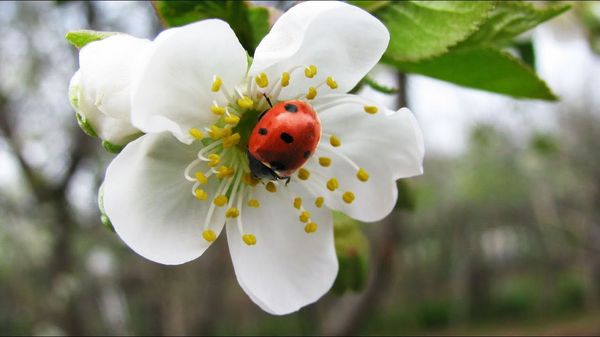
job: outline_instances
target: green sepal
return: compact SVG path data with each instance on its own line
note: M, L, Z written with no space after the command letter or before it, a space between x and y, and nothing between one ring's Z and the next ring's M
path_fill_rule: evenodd
M100 213L100 219L103 226L112 232L115 232L114 228L109 218L106 214L103 203L103 184L102 184L99 189L98 194L98 205Z
M104 140L103 142L102 140L102 145L105 150L111 153L116 154L120 153L125 146L127 144L123 145L114 144L106 140Z
M79 126L86 134L92 137L98 137L97 133L95 131L91 125L89 123L84 115L78 112L76 112L76 119Z
M373 79L367 76L365 76L362 81L370 87L375 90L382 93L387 94L394 94L398 93L399 90L396 88L386 86L379 83Z
M65 35L66 40L70 42L71 44L79 49L91 42L102 40L106 38L120 33L116 32L110 32L87 30L76 30L74 31L70 31Z
M356 292L362 290L366 284L369 267L368 263L369 259L369 242L360 227L360 223L340 212L334 212L334 229L335 245L339 267L338 274L332 288L332 292L339 295L347 291L352 291Z

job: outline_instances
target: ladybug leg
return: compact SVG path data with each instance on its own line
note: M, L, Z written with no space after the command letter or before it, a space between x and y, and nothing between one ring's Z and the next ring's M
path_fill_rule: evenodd
M288 178L284 178L286 179L285 185L286 187L289 183L291 179L291 177L286 177Z
M265 110L261 113L260 114L258 117L259 122L263 117L265 114L265 113L269 111L269 109Z

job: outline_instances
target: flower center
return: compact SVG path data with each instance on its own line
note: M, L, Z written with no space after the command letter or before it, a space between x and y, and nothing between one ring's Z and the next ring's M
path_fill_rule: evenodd
M235 221L242 240L249 246L256 244L257 240L253 234L246 233L243 226L241 213L244 205L254 208L261 207L260 201L253 196L255 188L262 187L272 193L288 193L287 197L293 201L293 208L298 214L298 221L304 225L305 233L314 233L319 226L311 220L311 215L303 206L301 198L292 196L283 181L263 181L255 177L251 172L247 155L249 139L261 113L269 109L271 103L278 104L282 89L288 86L295 72L304 69L304 77L312 79L317 75L317 67L313 65L295 67L283 73L272 83L265 73L260 73L232 91L224 86L222 80L218 75L214 76L211 91L222 94L227 103L220 106L215 99L209 110L218 117L217 122L204 130L193 128L189 130L190 135L203 145L196 158L186 168L184 174L188 181L193 182L192 195L201 202L211 202L205 219L204 219L202 235L206 241L213 242L217 238L212 220L217 212L224 212L227 222ZM311 185L323 183L332 194L341 193L341 199L351 204L355 197L351 191L339 192L340 185L336 177L326 178L316 174L309 182L310 172L305 168L300 168L295 177L305 183L306 188L310 191L315 189ZM368 180L368 174L364 169L360 168L348 157L333 148L341 146L341 140L334 134L321 133L320 137L327 137L332 147L318 146L323 151L328 151L342 160L346 161L357 170L357 178L364 182ZM305 93L292 99L308 101L313 100L318 94L318 89L326 85L333 90L339 86L330 75L318 85L309 87ZM331 157L319 157L319 164L323 167L329 167L332 161ZM321 208L325 201L324 195L314 199L315 207ZM208 191L206 187L212 179L218 181L218 188ZM377 112L375 107L365 107L365 111L371 114Z

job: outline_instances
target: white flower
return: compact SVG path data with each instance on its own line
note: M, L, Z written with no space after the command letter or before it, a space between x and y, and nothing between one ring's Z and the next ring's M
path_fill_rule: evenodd
M397 196L396 179L422 174L423 140L415 118L407 108L394 112L347 93L379 60L388 43L389 33L381 22L359 8L336 2L306 2L297 5L281 16L258 47L249 70L246 53L227 24L219 20L207 20L162 32L152 43L152 49L144 60L139 62L131 95L132 119L134 125L147 134L127 145L108 167L104 184L104 207L118 235L135 251L146 258L164 264L180 264L199 257L225 228L235 272L240 285L253 301L266 311L275 314L289 313L317 300L330 288L336 276L338 267L335 253L331 209L339 210L361 221L375 221L384 217L393 209ZM257 122L259 113L269 108L263 93L274 103L294 98L308 102L318 113L322 128L321 141L305 165L293 174L290 181L257 181L249 170L246 147L249 133Z
M150 44L150 40L140 39L124 34L118 34L102 40L89 43L81 49L79 56L80 68L71 79L69 90L70 101L80 120L84 120L92 130L85 130L95 133L98 137L115 145L123 145L140 134L140 131L131 125L130 89L135 61Z

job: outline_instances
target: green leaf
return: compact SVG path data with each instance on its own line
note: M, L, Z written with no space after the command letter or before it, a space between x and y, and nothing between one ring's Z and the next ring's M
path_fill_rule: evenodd
M418 62L397 62L387 59L383 61L393 65L404 72L416 73L468 87L512 96L520 98L528 98L550 100L558 99L551 91L544 81L539 78L532 69L518 59L506 52L490 48L469 48L456 50L440 56Z
M499 1L489 15L489 17L479 28L474 34L460 44L460 47L479 46L504 46L514 38L520 34L527 31L544 22L564 12L571 7L566 4L551 4L544 7L535 6L530 3L519 1Z
M373 89L379 92L386 94L394 94L398 92L398 88L388 87L377 82L373 79L367 76L365 76L362 80L363 82Z
M93 31L91 30L77 30L75 31L69 31L65 37L71 44L80 49L88 43L104 39L113 35L120 34L116 32Z
M486 18L489 12L493 7L493 2L449 1L410 1L406 2L395 2L389 5L377 9L372 13L385 24L390 33L390 42L385 57L398 61L415 61L435 56L447 52L449 48L470 36Z
M249 3L245 1L154 1L154 8L165 26L170 27L180 26L201 20L212 18L217 18L226 21L232 28L236 34L240 42L249 53L253 54L256 47L268 29L269 25L268 21L269 13L266 8L262 9L259 7L250 7Z

